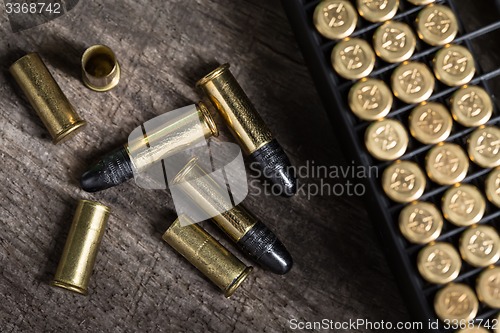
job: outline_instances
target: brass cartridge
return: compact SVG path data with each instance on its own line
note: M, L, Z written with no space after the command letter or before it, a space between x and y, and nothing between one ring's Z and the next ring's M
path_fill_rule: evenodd
M81 177L81 186L85 191L94 192L102 190L121 184L139 174L158 161L181 151L211 136L218 136L218 129L209 111L203 103L200 102L187 108L193 108L188 114L184 113L166 121L159 122L155 128L143 133L141 127L135 130L141 130L140 135L136 135L126 144L104 156L87 170Z
M263 176L269 180L280 189L280 195L288 197L293 196L297 190L295 171L291 166L290 160L281 146L272 134L229 69L229 64L223 64L198 81L195 85L202 90L222 116L229 129L239 143L244 153L256 162L261 171Z
M127 151L131 159L135 173L140 173L156 162L166 157L181 151L194 144L212 136L217 137L219 133L215 123L210 113L203 102L195 103L196 112L191 112L186 115L182 115L158 126L157 128L134 140L129 142L126 146Z
M172 224L163 235L163 239L207 277L219 288L223 291L226 297L230 297L245 279L252 270L252 267L248 267L203 229L192 221L187 215L180 215ZM189 225L181 226L181 219Z
M105 229L109 214L109 208L99 203L86 200L80 200L75 213L73 220L66 242L52 285L66 289L80 294L87 295L89 282L95 261Z
M77 133L87 123L79 117L38 54L34 53L29 53L18 60L10 66L10 72L23 91L30 103L37 113L48 130L53 139L53 143L57 144Z
M113 51L108 47L104 45L93 45L85 50L82 56L81 62L82 72L82 78L84 83L89 89L100 92L108 91L113 88L119 83L120 77L120 66Z
M242 148L247 155L251 154L271 141L273 137L270 131L255 109L251 102L229 70L229 64L224 64L213 71L197 82L196 86L201 88L206 94L220 113L228 125L229 129L235 137L240 143Z
M274 233L270 230L241 204L233 206L221 186L197 164L197 159L193 157L171 182L183 192L200 208L210 216L217 226L223 230L238 246L245 253L263 267L277 274L286 274L291 268L293 264L293 259L285 247Z

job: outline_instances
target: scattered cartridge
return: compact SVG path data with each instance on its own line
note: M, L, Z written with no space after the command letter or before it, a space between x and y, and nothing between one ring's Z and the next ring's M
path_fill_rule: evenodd
M229 129L240 144L244 152L257 162L265 177L275 184L280 187L280 193L285 196L291 196L295 194L297 189L295 174L288 157L259 115L239 84L229 70L229 64L224 64L219 67L198 81L196 85L206 94L221 114Z
M99 203L86 200L80 200L75 213L73 220L66 242L52 285L58 287L66 289L80 294L87 295L89 282L92 272L94 264L105 230L106 225L109 215L109 208Z
M293 262L291 255L275 234L240 204L233 206L229 200L227 191L223 191L220 185L197 163L197 159L193 158L186 165L174 178L172 184L181 190L196 205L209 216L212 216L212 220L238 245L243 252L267 270L277 274L285 274L291 269Z
M34 53L29 53L18 60L10 66L10 72L23 91L28 100L39 116L51 135L55 144L62 142L78 132L86 125L86 122L79 117L38 54Z
M88 192L94 192L106 189L120 184L130 179L144 171L149 167L162 159L179 152L209 137L218 135L218 130L209 111L203 103L199 102L198 104L182 108L188 110L179 113L174 117L165 122L161 121L155 122L151 129L147 130L142 126L136 129L140 131L128 143L116 150L106 155L88 169L81 177L81 188Z
M253 267L248 267L230 252L222 245L202 228L196 224L186 215L180 215L172 224L163 235L163 239L214 283L217 287L221 289L226 297L230 297L246 278L251 271ZM185 226L180 225L183 218L183 223Z
M113 88L119 83L120 77L120 66L113 51L108 47L104 45L93 45L85 50L84 55L83 53L81 62L82 72L82 78L84 83L89 89L100 92L108 91Z

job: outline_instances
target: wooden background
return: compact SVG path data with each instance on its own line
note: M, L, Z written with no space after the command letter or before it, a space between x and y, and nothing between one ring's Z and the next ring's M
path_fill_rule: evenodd
M133 128L156 115L190 104L199 99L193 84L218 63L231 62L233 72L295 164L299 166L311 160L318 165L351 165L343 157L321 105L280 3L266 0L226 1L126 1L82 1L69 13L49 23L18 33L12 33L6 16L0 14L0 162L0 332L49 331L73 332L145 331L236 332L253 331L276 332L288 331L290 319L313 321L326 318L338 321L361 318L373 321L408 321L409 317L381 251L374 231L362 206L362 198L345 196L316 196L309 199L302 194L289 199L262 195L253 187L244 204L279 235L294 257L296 265L287 276L276 276L257 268L231 299L227 299L195 269L161 240L161 235L176 215L169 191L146 191L131 182L97 194L84 193L78 186L78 178L95 158L124 142ZM84 131L63 145L53 146L46 130L8 73L8 65L28 51L39 52L65 93L89 125ZM48 286L57 266L77 201L81 198L96 200L110 206L113 212L96 263L87 298ZM85 88L80 81L79 58L85 48L96 43L106 44L114 50L122 66L122 78L118 88L106 93L96 93ZM231 249L237 252L218 230L204 222L205 227ZM332 179L329 184L346 183L344 179ZM232 141L224 127L222 139ZM319 179L308 179L304 183L318 183Z

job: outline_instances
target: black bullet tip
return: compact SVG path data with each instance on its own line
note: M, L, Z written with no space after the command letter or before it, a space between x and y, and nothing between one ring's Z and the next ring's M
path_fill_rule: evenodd
M258 222L239 240L238 244L243 251L252 259L265 269L277 274L283 275L290 271L293 265L293 260L290 254L285 247L273 232L266 227L262 222Z
M104 156L103 158L93 165L81 176L80 184L82 189L88 192L97 192L120 184L133 177L133 173L132 166L129 155L124 147L122 147Z
M297 181L295 175L295 171L291 166L290 160L277 140L274 139L260 148L250 155L259 165L260 169L264 177L271 181L275 185L279 186L280 190L279 191L280 195L287 197L293 196L297 191ZM273 193L279 192L274 190L273 189Z

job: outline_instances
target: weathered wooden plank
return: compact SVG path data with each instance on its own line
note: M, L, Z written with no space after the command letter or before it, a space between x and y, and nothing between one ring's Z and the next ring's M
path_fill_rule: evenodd
M371 320L399 321L408 318L359 198L320 196L309 199L302 195L289 199L257 195L254 189L244 203L278 233L295 258L295 268L286 276L273 276L257 268L231 300L227 300L189 264L162 242L161 235L175 214L170 194L165 191L146 191L131 183L97 194L83 193L78 186L78 177L95 157L124 141L130 131L142 122L166 111L192 103L200 97L193 89L193 84L217 62L231 62L234 73L296 165L304 165L308 159L323 165L350 164L342 158L286 19L279 3L268 1L165 1L151 2L126 0L99 2L83 1L68 14L49 23L15 34L11 33L5 17L0 16L0 125L0 198L0 331L214 331L255 331L276 332L287 331L289 319L313 320L365 318ZM89 124L83 133L61 146L54 146L41 122L34 113L7 72L8 65L19 55L19 50L39 52L66 94ZM95 199L111 206L112 214L97 261L88 297L69 294L49 286L61 253L78 198ZM108 44L116 53L123 69L122 80L116 89L107 93L95 93L85 88L79 80L79 57L85 47L96 43ZM204 223L214 235L235 251L218 230ZM232 140L225 129L221 139Z

